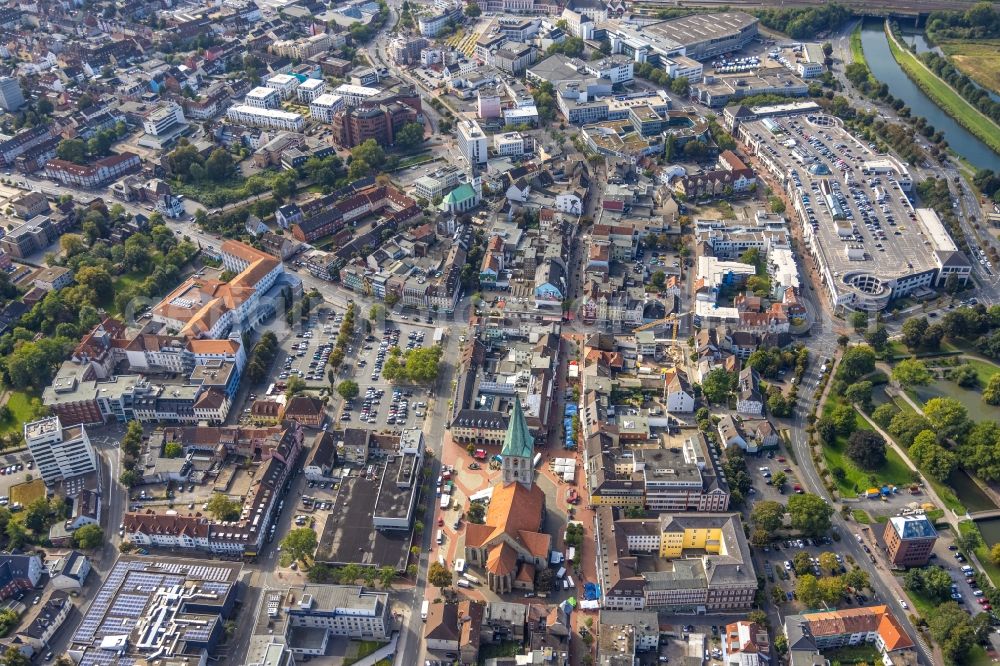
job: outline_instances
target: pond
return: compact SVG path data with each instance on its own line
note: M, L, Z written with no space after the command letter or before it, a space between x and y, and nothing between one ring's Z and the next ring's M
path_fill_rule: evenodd
M979 390L962 388L955 383L947 380L938 380L927 386L912 387L908 392L915 401L922 405L932 398L941 397L947 397L956 399L964 405L968 411L970 418L975 421L992 420L996 418L997 409L985 403Z

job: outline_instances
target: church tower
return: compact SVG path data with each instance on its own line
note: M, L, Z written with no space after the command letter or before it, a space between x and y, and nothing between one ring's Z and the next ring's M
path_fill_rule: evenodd
M502 461L501 466L503 482L505 486L517 482L530 489L534 483L534 473L532 461L534 453L534 439L531 434L525 419L519 398L515 397L514 406L511 416L501 452Z

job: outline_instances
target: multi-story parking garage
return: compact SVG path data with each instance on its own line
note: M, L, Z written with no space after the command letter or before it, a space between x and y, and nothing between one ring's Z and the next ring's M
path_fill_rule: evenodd
M801 222L808 251L817 260L831 305L837 310L882 310L899 297L928 295L945 284L951 275L962 285L970 278L971 266L933 210L914 208L908 193L913 184L904 165L890 156L878 155L846 131L834 117L814 114L746 120L737 124L737 136L782 185Z

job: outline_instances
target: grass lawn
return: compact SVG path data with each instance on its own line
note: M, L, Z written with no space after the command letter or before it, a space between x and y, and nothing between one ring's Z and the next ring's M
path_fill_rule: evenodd
M954 512L959 515L964 515L967 511L966 507L960 501L952 488L948 485L934 479L928 475L924 475L924 479L930 484L945 505Z
M900 357L905 357L909 355L907 347L901 341L892 340L887 344L885 352L882 355L883 358L889 360Z
M963 359L963 362L972 366L976 371L981 386L985 387L992 376L1000 371L1000 366L989 362L977 359Z
M374 652L384 645L383 643L372 641L361 641L357 643L357 655L353 658L344 658L344 666L349 666Z
M912 53L899 45L886 29L890 49L894 58L913 81L945 112L996 152L1000 152L1000 127L963 98L943 80L938 77Z
M850 45L853 61L857 63L866 63L861 38L861 32L862 24L860 20L851 35L850 41Z
M851 513L855 521L861 524L871 524L871 518L867 512L861 509L852 509Z
M426 153L422 154L412 155L401 159L397 168L397 171L417 165L438 161L440 158L434 156Z
M902 413L911 414L915 414L917 413L910 403L901 397L898 396L893 399L893 403Z
M115 291L132 287L137 285L144 281L147 275L134 271L113 277L113 285Z
M100 305L112 315L120 315L115 306L114 299L114 295L121 291L133 288L144 281L147 275L139 272L131 272L112 277L113 288L110 295Z
M984 571L988 576L995 587L1000 581L1000 568L993 564L989 555L989 548L983 541L979 548L976 549L975 553ZM972 520L965 520L958 523L959 531L964 534L971 532L979 532L978 528Z
M25 482L14 485L10 487L10 499L11 503L18 503L26 507L37 500L46 497L46 489L43 479L37 478L29 482Z
M513 657L521 653L522 648L520 644L514 641L509 641L493 644L485 644L480 647L478 658L478 665L483 666L488 659L497 658L508 658Z
M283 172L275 169L269 169L257 172L246 178L238 176L221 183L204 182L198 183L183 183L177 180L170 181L176 194L182 194L208 208L216 208L266 193L270 190L273 183Z
M981 85L996 92L1000 92L1000 45L1000 40L974 39L976 40L946 40L941 43L940 47L958 69L967 74Z
M881 656L879 650L872 644L863 643L855 646L847 646L833 650L828 650L824 651L824 657L832 664L838 663L843 664L873 664L881 661Z
M906 592L907 596L911 602L917 615L927 618L932 616L940 602L930 599L923 595L907 590ZM898 581L901 587L903 585L902 576L899 576Z
M22 391L11 391L7 403L11 413L10 417L0 421L0 435L18 430L22 430L25 422L35 420L39 414L39 409L35 406L33 406L31 401L34 396Z
M842 481L834 478L838 491L843 497L856 497L858 493L874 485L869 477L875 476L875 485L880 486L886 484L904 486L912 481L911 472L901 457L892 449L887 447L885 464L879 470L864 470L857 466L846 454L847 438L839 436L834 444L821 446L826 465L829 469L842 468L846 474ZM830 394L823 408L823 415L827 415L842 404L841 397ZM855 430L872 430L868 423L860 413L855 412Z
M968 663L972 666L983 666L993 663L982 645L976 644L970 650L967 659Z

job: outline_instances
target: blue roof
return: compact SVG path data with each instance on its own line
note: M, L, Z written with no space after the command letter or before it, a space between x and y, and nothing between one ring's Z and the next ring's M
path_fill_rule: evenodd
M924 516L905 516L903 517L894 517L890 519L896 532L899 534L901 539L935 538L937 535L936 531L930 521Z

